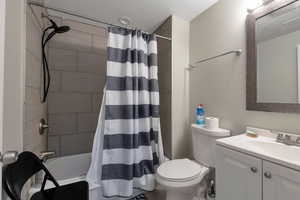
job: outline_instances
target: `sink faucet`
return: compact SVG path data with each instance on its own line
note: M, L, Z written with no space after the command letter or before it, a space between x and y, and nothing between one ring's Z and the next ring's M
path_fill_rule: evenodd
M283 142L284 140L284 134L280 133L278 133L276 141L279 142Z
M300 136L299 136L295 139L292 138L292 135L288 134L278 133L277 137L276 142L292 146L299 146L300 148Z

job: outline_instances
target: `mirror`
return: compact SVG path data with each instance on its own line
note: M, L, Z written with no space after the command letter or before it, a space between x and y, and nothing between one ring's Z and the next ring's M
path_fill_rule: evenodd
M298 73L300 66L300 6L299 2L290 5L258 19L256 22L256 34L257 62L257 102L262 103L299 103L300 100L299 87L300 82Z
M275 1L271 5L265 6L258 11L249 15L247 21L248 56L247 77L247 110L256 110L276 112L300 112L300 1L282 1L279 3Z

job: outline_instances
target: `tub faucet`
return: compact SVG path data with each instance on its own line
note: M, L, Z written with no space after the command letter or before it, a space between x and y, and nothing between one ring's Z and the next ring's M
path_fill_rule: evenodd
M55 156L55 152L53 151L43 151L45 152L40 152L40 159L44 162L45 162L51 157Z

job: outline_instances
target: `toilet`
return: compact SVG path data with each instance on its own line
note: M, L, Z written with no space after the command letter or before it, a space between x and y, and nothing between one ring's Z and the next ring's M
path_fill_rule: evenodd
M157 170L156 177L157 182L159 186L157 187L162 187L163 190L166 190L167 200L206 200L206 192L208 188L207 183L205 177L210 171L210 169L215 167L215 151L216 139L218 139L230 136L230 131L228 130L217 128L219 129L210 130L195 124L192 124L191 126L193 146L193 156L195 160L186 159L178 159L167 161L160 165Z

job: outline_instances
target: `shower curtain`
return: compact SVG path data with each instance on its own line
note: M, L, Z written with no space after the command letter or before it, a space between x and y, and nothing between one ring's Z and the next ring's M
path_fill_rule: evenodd
M87 178L92 188L98 186L102 187L104 196L131 196L133 192L133 188L138 188L149 191L154 190L155 184L155 172L158 164L164 160L160 128L159 107L159 99L157 55L157 43L155 35L147 34L138 30L132 30L121 28L109 28L107 55L107 80L97 129L94 141L91 166Z

